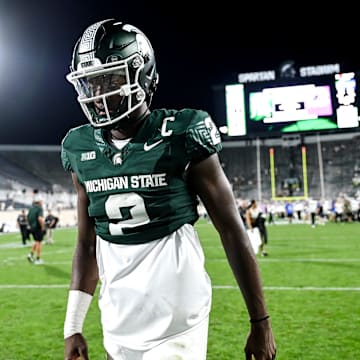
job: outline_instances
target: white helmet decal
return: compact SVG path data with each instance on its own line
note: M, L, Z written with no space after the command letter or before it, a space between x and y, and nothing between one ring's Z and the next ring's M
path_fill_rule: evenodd
M94 59L94 52L90 51L94 49L95 39L97 31L99 28L103 23L108 21L109 20L104 20L99 22L98 22L88 27L84 32L82 37L81 38L79 46L79 54L80 62L83 62L88 61Z
M138 48L139 49L141 54L143 57L148 56L151 52L150 44L149 43L146 39L145 37L140 34L137 34L136 37Z

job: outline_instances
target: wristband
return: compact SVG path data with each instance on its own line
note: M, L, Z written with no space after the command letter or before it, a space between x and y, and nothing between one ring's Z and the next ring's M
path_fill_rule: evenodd
M73 335L76 333L82 333L83 324L85 320L86 315L90 306L93 296L85 292L78 290L70 290L69 293L66 314L64 325L64 339Z
M251 319L249 320L251 324L252 323L258 323L266 320L270 318L270 315L267 315L263 317L258 319Z

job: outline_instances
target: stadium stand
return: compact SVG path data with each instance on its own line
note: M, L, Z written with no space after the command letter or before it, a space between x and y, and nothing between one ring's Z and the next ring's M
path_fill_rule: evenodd
M9 210L29 207L32 201L34 189L37 189L44 199L49 208L74 208L74 191L70 175L63 170L61 163L59 146L22 146L0 145L0 210Z
M65 173L61 165L60 150L60 146L0 146L0 160L7 164L7 169L0 170L0 174L6 175L24 183L25 184L43 191L54 191L54 187L65 190L70 190L73 186L69 174Z
M220 155L222 165L232 185L235 196L239 199L256 199L260 202L271 204L272 198L270 149L274 150L274 169L276 181L276 197L288 196L288 188L284 185L289 185L293 179L300 179L300 189L302 185L303 168L301 150L301 146L305 146L306 152L308 190L308 197L325 201L328 205L339 198L349 197L359 204L360 194L360 133L356 133L302 136L301 143L285 141L281 138L251 139L240 141L223 141L224 148ZM70 175L62 169L59 146L22 146L0 145L0 224L4 212L30 207L33 197L33 190L38 188L45 200L46 208L51 209L56 212L70 210L66 225L76 222L74 212L76 205L76 197ZM295 186L293 196L298 196L298 191Z
M18 182L33 188L37 188L43 191L47 191L51 189L52 185L50 181L45 180L31 172L24 167L12 161L1 155L0 156L0 173L4 179L6 184L10 184L13 182ZM23 164L26 165L26 163Z
M331 198L344 193L354 196L359 192L359 185L355 181L360 171L360 162L359 158L360 148L360 134L357 132L345 134L331 134L318 136L314 135L303 137L302 143L294 146L284 145L282 138L257 140L231 141L224 142L224 148L220 155L223 167L233 185L234 191L238 197L246 198L267 199L272 198L271 185L270 161L269 150L274 149L275 174L277 187L276 191L278 196L284 195L282 187L284 180L296 177L302 178L303 170L301 152L301 146L305 146L306 150L307 176L309 196L316 199L325 198Z

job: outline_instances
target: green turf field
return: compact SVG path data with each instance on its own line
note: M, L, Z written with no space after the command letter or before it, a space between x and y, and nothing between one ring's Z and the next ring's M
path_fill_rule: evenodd
M269 256L265 258L258 257L267 301L278 346L277 360L360 360L360 223L338 223L312 228L307 224L278 225L268 226L269 242L267 249ZM0 360L63 360L63 325L73 250L76 234L74 229L56 229L54 245L44 245L43 257L45 264L36 266L28 263L26 257L30 247L22 247L19 233L0 235ZM231 360L244 359L243 349L248 329L248 319L244 304L231 273L218 237L211 224L201 221L197 225L206 255L206 265L213 282L213 304L209 334L208 360ZM104 360L97 302L93 301L84 326L84 333L88 340L91 360Z

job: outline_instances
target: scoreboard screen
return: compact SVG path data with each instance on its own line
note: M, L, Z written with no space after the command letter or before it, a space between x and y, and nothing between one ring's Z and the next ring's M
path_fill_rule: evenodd
M230 137L261 137L280 136L287 133L340 132L359 129L359 107L360 103L359 82L356 72L346 72L317 76L288 78L266 81L261 81L245 83L228 84L217 87L215 91L216 113L215 121L222 132Z

